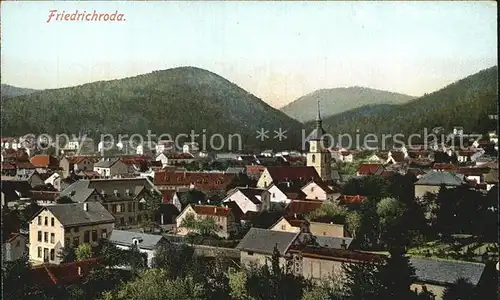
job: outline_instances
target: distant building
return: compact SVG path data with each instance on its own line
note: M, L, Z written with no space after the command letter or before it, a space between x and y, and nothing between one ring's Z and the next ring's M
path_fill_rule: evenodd
M316 121L316 127L313 131L308 137L309 145L309 151L307 154L307 160L306 165L309 167L314 167L322 180L325 181L332 181L331 170L331 155L325 140L325 133L326 133L322 127L322 122L320 114L319 103L318 101L318 113Z
M140 252L146 254L146 261L148 266L152 267L153 260L155 255L155 249L161 245L169 243L167 239L161 235L155 235L151 234L141 233L130 231L117 230L113 230L109 238L110 243L114 244L117 248L127 250L131 249L131 247L137 247Z

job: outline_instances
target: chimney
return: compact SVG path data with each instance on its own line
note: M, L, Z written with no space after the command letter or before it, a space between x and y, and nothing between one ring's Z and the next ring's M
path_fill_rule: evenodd
M297 215L298 214L294 213L294 219L297 219Z
M161 217L161 224L164 225L164 215L162 212Z
M118 196L118 191L116 188L114 191L114 195L117 196Z
M88 211L88 204L86 201L83 205L83 207L84 211Z
M78 266L78 274L79 276L83 276L83 274L81 266Z
M207 199L207 203L210 204L210 199Z
M217 207L214 207L214 213L217 213Z
M199 206L200 205L202 204L200 199L198 202Z

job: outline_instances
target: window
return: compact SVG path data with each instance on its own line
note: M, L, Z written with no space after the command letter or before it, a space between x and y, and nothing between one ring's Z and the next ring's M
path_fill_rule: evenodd
M281 227L282 230L286 230L286 224L283 224Z
M254 253L252 252L248 252L246 253L250 256L253 256Z
M92 230L92 241L97 241L98 237L97 230Z
M50 233L50 243L55 244L55 234L54 233Z
M272 193L272 197L275 198L275 193Z
M119 204L117 205L116 206L116 212L119 212L117 213L122 212L122 206L123 205Z
M75 233L78 233L79 231L79 227L75 227L74 230Z
M311 187L310 191L311 190L312 193L314 191L314 187Z
M313 153L312 158L312 163L315 163L316 159L315 155Z
M44 221L44 225L47 226L48 226L48 217L45 217Z
M42 242L42 231L38 231L38 242Z
M101 232L101 237L103 238L107 238L107 229L102 229Z
M130 202L128 205L128 211L131 212L132 212L132 205Z
M132 208L131 212L135 212L135 203L132 203Z
M74 237L73 240L73 247L76 248L78 247L79 243L79 237Z
M129 225L133 224L133 219L134 221L133 217L129 217L128 220Z
M38 216L38 225L42 225L42 217L40 216Z
M55 260L55 251L56 250L52 249L50 251L50 260L53 260L51 261Z
M37 248L38 252L38 256L36 257L41 258L42 256L42 247L39 247Z
M44 232L44 242L47 243L49 242L48 233L49 232Z
M117 206L118 205L114 204L112 206L112 213L116 213L117 211Z
M84 233L84 243L89 243L90 241L90 231L88 230L87 229Z
M52 216L51 221L51 226L53 227L55 223L55 220Z

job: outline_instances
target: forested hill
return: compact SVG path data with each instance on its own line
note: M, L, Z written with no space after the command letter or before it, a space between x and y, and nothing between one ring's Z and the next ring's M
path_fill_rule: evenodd
M37 91L33 89L23 88L18 87L5 84L1 84L1 97L2 99L14 97L22 95L32 94L31 93L35 92Z
M409 102L416 97L370 88L355 86L354 87L325 89L321 89L301 97L280 109L291 117L303 122L314 120L317 114L317 101L321 102L321 112L322 116L326 117L341 113L345 111L367 105L386 104L400 104Z
M67 88L47 90L4 100L2 104L3 111L1 117L4 135L19 135L29 133L65 133L76 134L83 132L95 137L105 133L112 134L146 134L149 129L157 135L167 133L174 136L181 133L188 134L193 130L199 134L205 132L207 136L217 133L223 135L226 141L229 134L241 134L244 146L251 146L259 149L268 147L279 148L301 147L300 139L302 124L270 106L258 98L218 75L203 69L191 67L180 67L117 80L103 81ZM287 131L287 139L280 142L274 138L273 131L280 128ZM256 132L261 128L271 131L264 143L256 139ZM237 145L235 137L233 148ZM201 142L201 137L196 140Z
M369 133L379 134L400 133L407 134L422 132L423 128L431 129L440 126L450 131L455 126L463 126L466 132L473 132L482 133L496 128L496 122L489 119L488 114L498 114L497 104L498 94L498 67L494 66L467 77L430 94L424 96L405 104L397 105L379 105L365 106L326 118L323 122L326 131L334 135L345 133L355 134L357 129L361 135ZM307 127L313 127L315 122L308 122Z

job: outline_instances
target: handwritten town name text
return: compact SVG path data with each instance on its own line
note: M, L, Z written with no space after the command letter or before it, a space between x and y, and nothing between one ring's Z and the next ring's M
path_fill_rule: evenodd
M92 21L121 22L125 21L124 13L119 13L116 11L113 13L99 13L95 10L89 14L87 11L80 12L77 10L72 13L66 13L66 11L58 12L58 10L50 10L48 18L46 23L50 23L52 21Z

